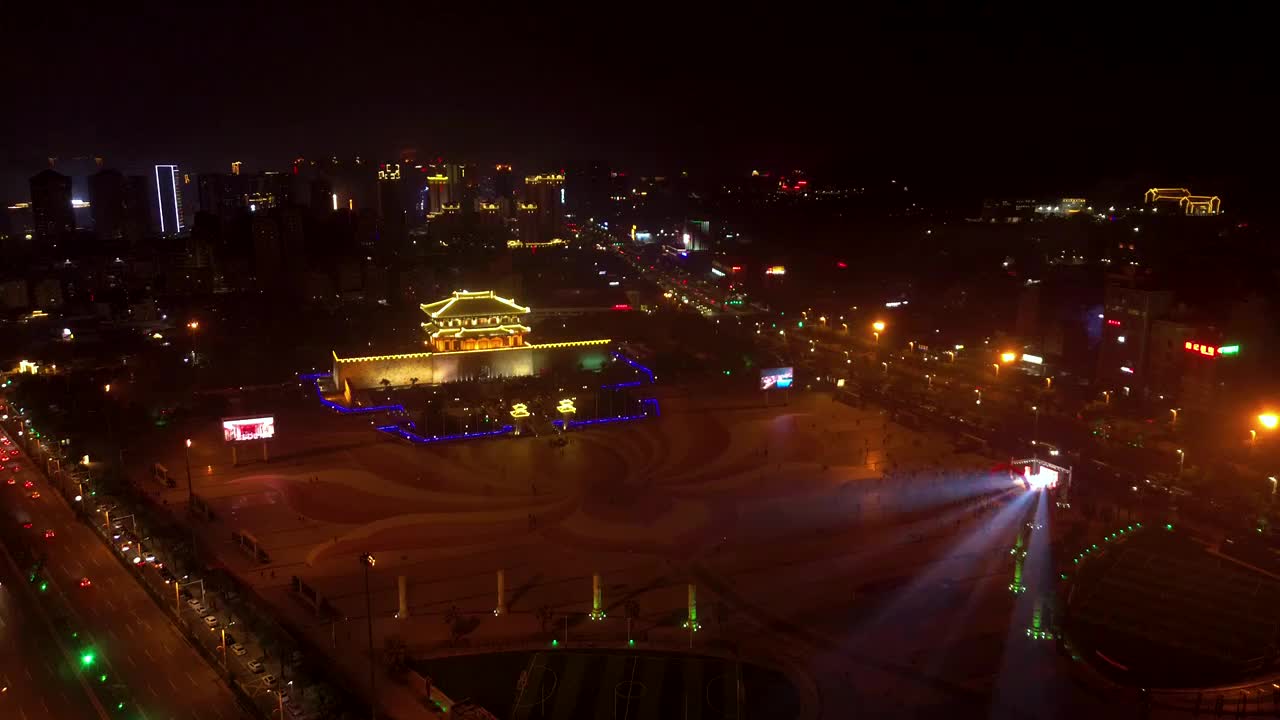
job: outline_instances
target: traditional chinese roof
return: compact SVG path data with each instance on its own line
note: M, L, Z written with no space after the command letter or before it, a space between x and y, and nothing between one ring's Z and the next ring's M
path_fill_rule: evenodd
M512 335L522 332L530 332L530 328L519 324L470 328L463 328L459 327L434 329L430 325L424 324L430 332L430 338L445 337L455 338L484 337L490 337L500 335Z
M523 314L528 313L530 308L519 305L511 300L497 296L491 291L455 291L450 298L419 306L432 320L466 317Z

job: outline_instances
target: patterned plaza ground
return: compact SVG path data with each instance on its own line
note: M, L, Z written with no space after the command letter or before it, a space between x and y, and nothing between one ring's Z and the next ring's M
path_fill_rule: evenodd
M953 454L949 439L895 427L876 408L854 409L820 394L796 393L787 406L751 407L752 398L664 391L661 419L573 432L568 446L556 448L544 439L502 439L425 447L407 446L371 432L366 419L332 416L305 402L282 402L272 462L228 467L225 451L211 439L197 438L196 492L209 500L219 519L202 530L225 562L334 652L359 682L363 648L364 591L357 555L368 550L379 558L371 581L378 642L403 642L418 657L448 652L450 645L508 647L517 642L541 647L550 638L539 613L571 617L570 641L622 643L628 601L639 606L633 628L644 647L678 649L688 641L679 627L690 582L696 585L704 630L695 640L700 647L741 652L746 660L786 670L807 716L846 717L848 709L986 708L1010 625L1007 548L1016 534L1015 521L964 504L990 480L991 459ZM312 584L339 610L337 623L310 615L286 588L294 574ZM257 567L230 542L230 530L250 531L271 554L271 564ZM608 619L588 626L580 620L590 607L591 575L601 573ZM408 578L409 617L394 620L399 575ZM498 569L505 571L507 615L494 618ZM462 638L453 644L445 616L464 618Z

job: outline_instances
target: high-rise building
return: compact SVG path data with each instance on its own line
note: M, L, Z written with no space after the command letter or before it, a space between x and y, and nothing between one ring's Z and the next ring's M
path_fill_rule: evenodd
M427 192L426 214L429 219L443 214L445 206L454 203L451 193L449 178L445 173L430 169L426 178Z
M230 221L246 209L245 175L211 173L198 175L197 188L200 211L216 216L223 222Z
M1097 379L1105 388L1138 396L1150 386L1149 369L1149 348L1152 324L1166 315L1172 305L1172 293L1167 291L1153 291L1110 284L1105 291L1103 308L1104 312Z
M89 177L88 183L89 199L95 233L99 240L118 240L123 236L126 207L126 193L125 178L119 171L112 169L103 169Z
M511 208L515 208L515 199L516 191L515 178L512 171L512 166L508 164L499 164L495 166L495 172L493 178L493 188L496 199L505 199Z
M35 238L38 242L45 243L54 242L73 231L74 223L72 204L72 183L71 178L51 170L47 169L30 178L30 185L32 221Z
M548 240L560 237L563 218L563 206L565 197L564 186L564 174L540 174L526 177L526 203L536 205L540 237Z
M380 251L391 257L401 252L406 244L407 234L407 221L400 164L394 163L386 163L381 166L377 174L378 179L377 188L379 220L379 229L377 245Z
M158 216L161 234L176 235L183 231L182 178L176 165L156 165L155 170Z
M122 236L130 245L135 245L139 242L150 232L151 222L149 203L149 179L144 176L131 175L125 178L124 193L124 204L125 210L123 220Z

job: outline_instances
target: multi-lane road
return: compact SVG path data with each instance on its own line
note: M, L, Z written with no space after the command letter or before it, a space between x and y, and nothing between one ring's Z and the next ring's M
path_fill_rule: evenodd
M140 716L149 720L234 720L246 716L220 678L182 636L92 530L77 521L69 508L42 476L36 474L24 454L18 458L20 483L0 485L2 521L17 524L32 523L30 531L46 547L46 570L53 587L65 595L80 624L114 677L127 687ZM56 702L69 712L70 698L60 698L64 685L50 686L42 681L30 699L23 694L24 706L39 710L32 718L91 718L86 712L55 713ZM8 694L17 692L11 681L27 682L19 660L17 674L7 652L16 645L5 643L5 662L0 667L0 677L8 677L11 684ZM33 656L31 673L56 671L59 666L47 650ZM36 625L24 621L20 629L0 629L0 637L13 632L25 636L25 642L39 644ZM91 586L80 587L81 578L90 578ZM44 539L44 530L54 530L53 538ZM34 488L23 487L27 479L34 481ZM41 700L49 706L49 712L42 711ZM33 490L41 493L39 498L30 497ZM14 717L1 710L0 717ZM76 682L71 676L64 683Z
M19 585L24 580L13 574L7 561L0 560L0 678L0 717L22 720L95 718L96 711L79 683L69 662L62 654L28 596Z

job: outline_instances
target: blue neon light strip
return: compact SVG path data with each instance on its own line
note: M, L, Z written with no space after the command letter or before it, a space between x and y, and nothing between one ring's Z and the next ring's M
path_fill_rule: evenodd
M657 417L661 416L658 400L655 398L646 398L641 400L641 404L648 404L652 406L652 416Z
M623 388L636 387L643 385L642 381L630 381L632 382L627 382L605 385L601 386L601 389L606 390L614 390Z
M644 413L633 415L599 418L580 421L569 421L569 428L584 426L641 420L652 416L648 413ZM563 429L564 425L564 420L552 420L553 426ZM656 400L650 399L643 402L652 401L656 413L657 405Z
M613 357L621 360L638 370L644 373L648 378L650 383L656 382L655 381L654 373L648 368L620 353L614 351Z
M508 424L496 430L425 437L398 425L379 426L378 431L400 437L416 444L427 444L459 440L464 440L505 435L514 431L514 426Z
M324 398L319 386L319 380L330 376L327 372L308 375L299 375L300 379L312 382L318 399L321 404L342 414L356 415L383 412L392 412L407 413L405 407L400 404L394 404L378 406L354 407L348 407Z

